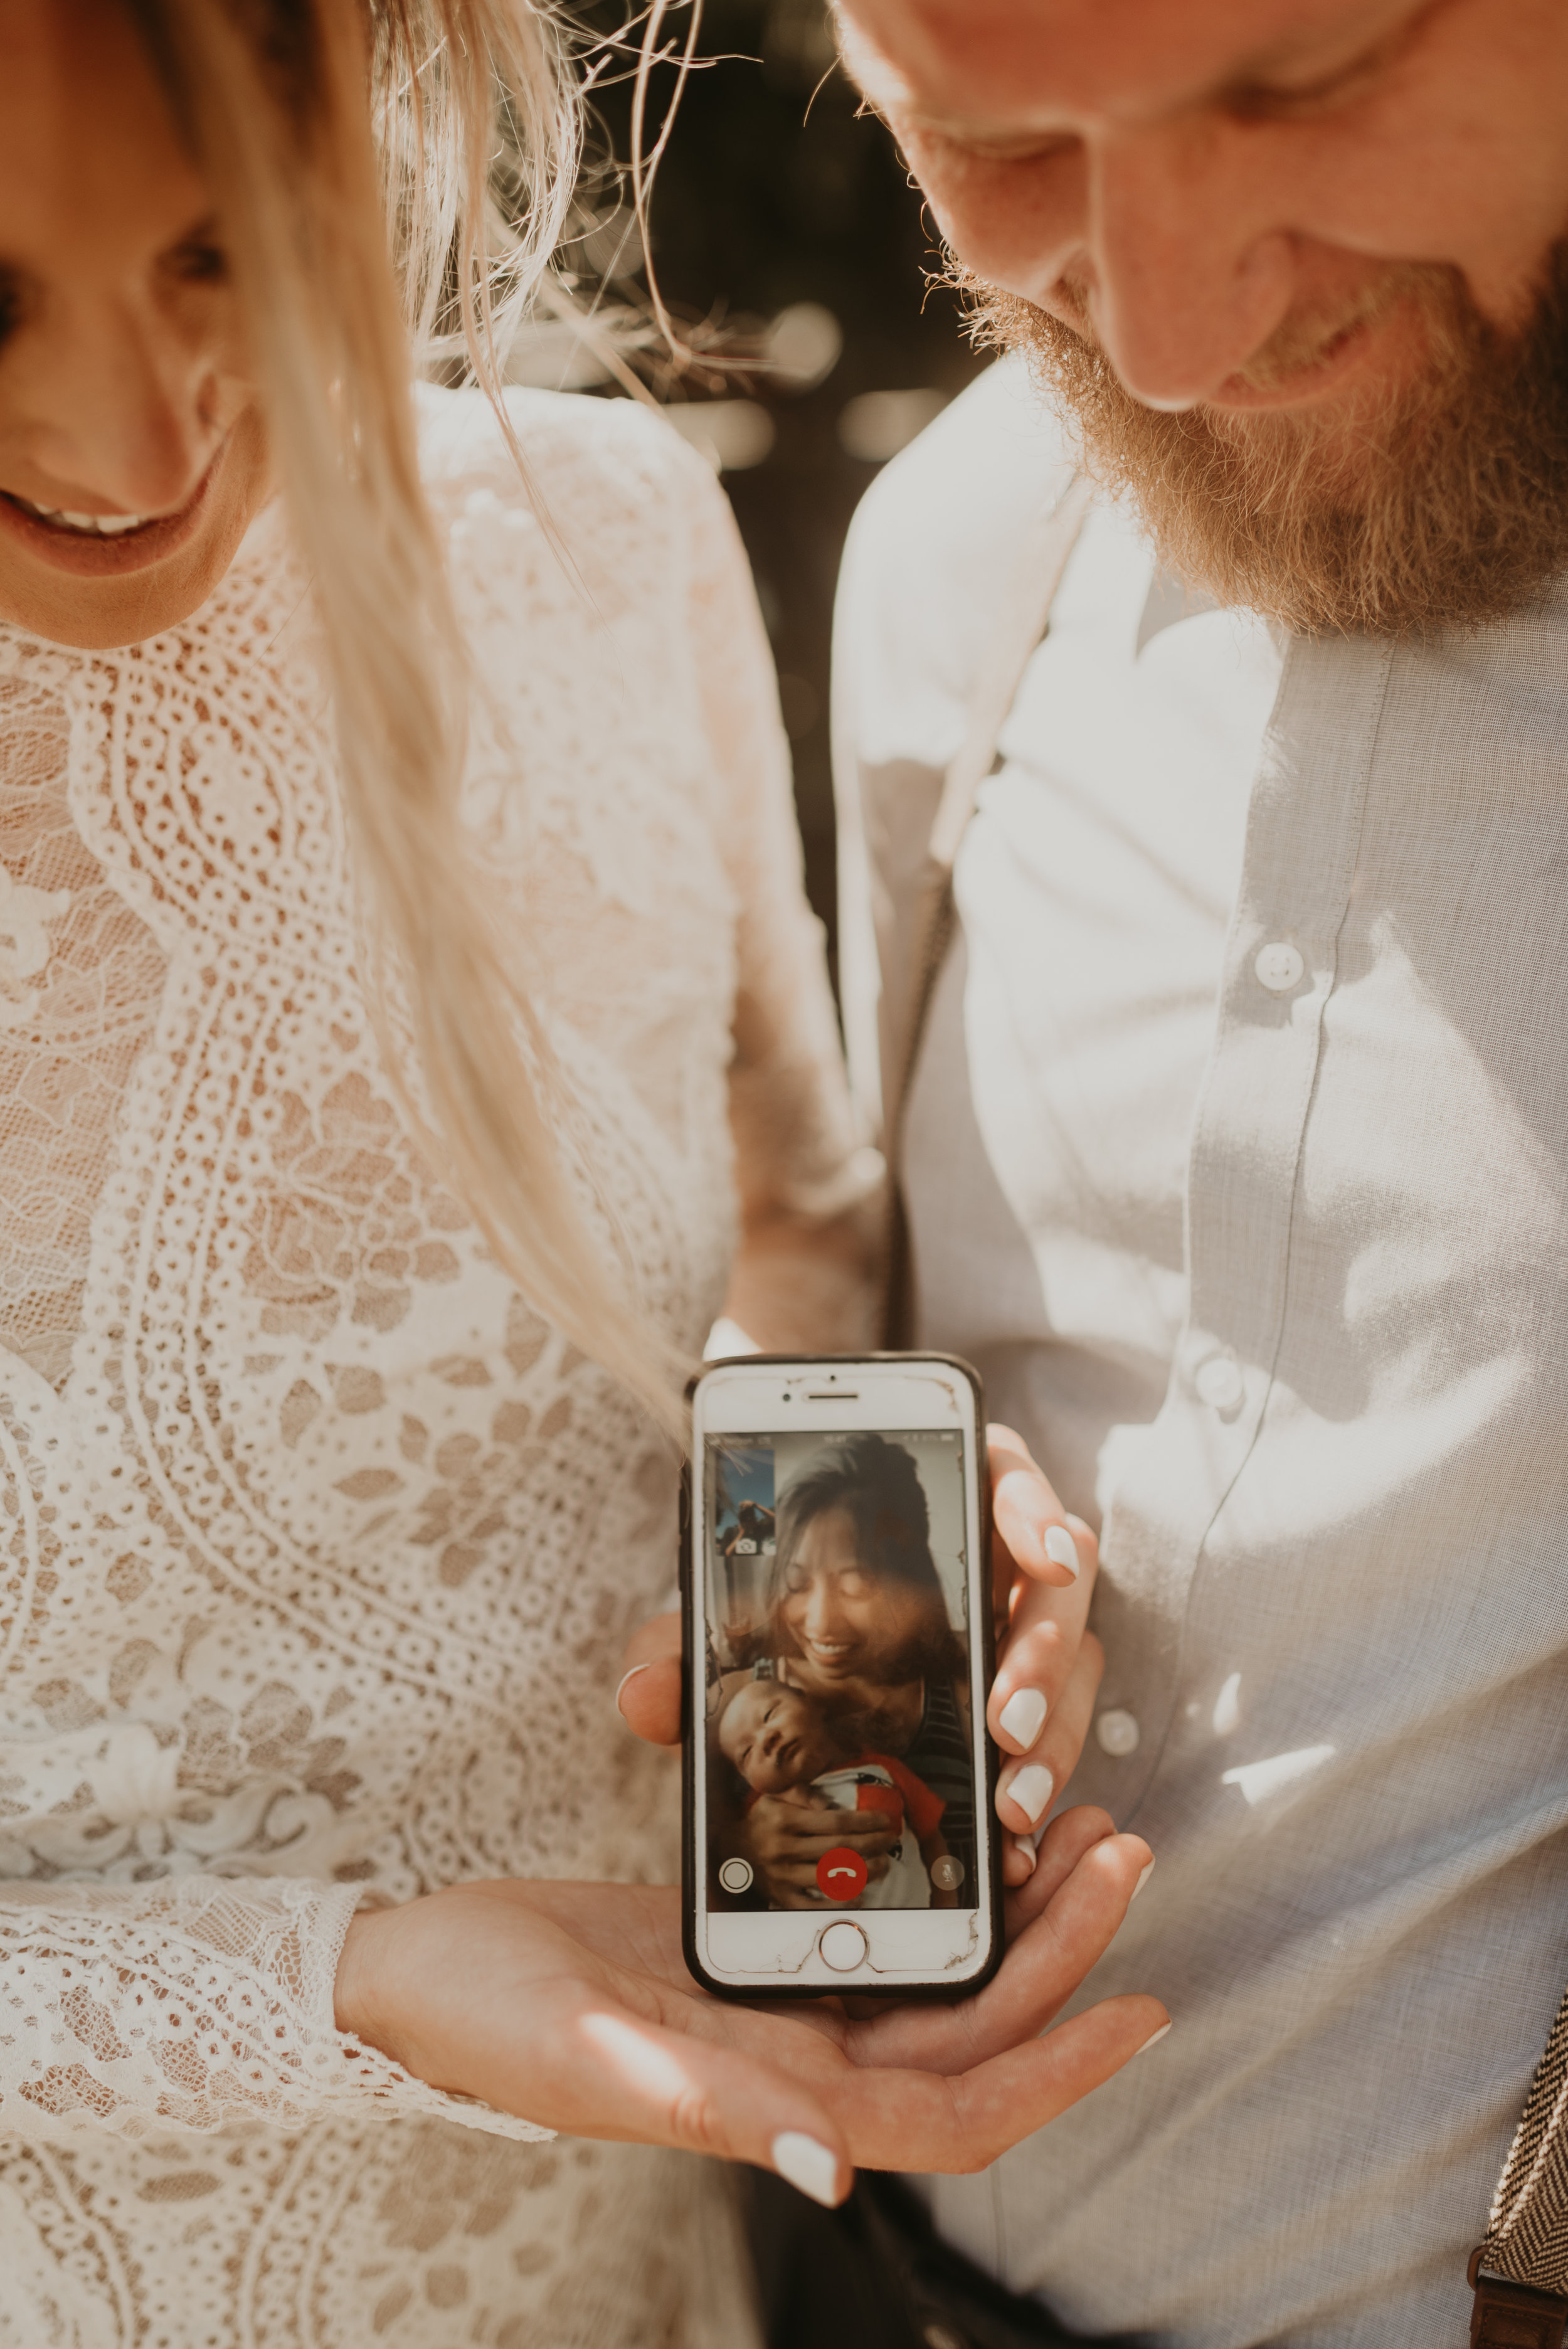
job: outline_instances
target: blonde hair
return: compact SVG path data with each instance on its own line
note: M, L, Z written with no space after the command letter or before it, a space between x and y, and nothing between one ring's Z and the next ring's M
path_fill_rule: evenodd
M332 676L343 787L366 915L372 999L395 1071L412 1058L455 1185L507 1271L537 1308L676 1431L677 1356L633 1297L624 1251L595 1241L591 1225L614 1229L572 1143L569 1097L528 994L508 966L459 838L458 805L466 693L464 651L419 474L411 394L414 353L457 349L499 404L497 352L541 282L566 223L581 150L581 98L547 0L128 0L187 140L211 186L243 308L256 380L298 542L313 574Z

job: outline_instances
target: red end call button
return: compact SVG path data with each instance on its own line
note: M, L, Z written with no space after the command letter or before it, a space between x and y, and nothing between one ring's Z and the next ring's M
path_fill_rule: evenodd
M864 1890L868 1878L868 1869L864 1858L851 1847L836 1847L822 1855L816 1866L817 1883L824 1897L834 1901L846 1902L856 1899Z

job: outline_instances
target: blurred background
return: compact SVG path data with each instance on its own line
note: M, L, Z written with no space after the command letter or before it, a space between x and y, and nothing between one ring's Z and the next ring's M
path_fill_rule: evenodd
M652 344L635 358L636 368L719 472L747 545L781 680L811 898L832 936L834 876L827 688L832 596L842 541L855 506L877 471L977 372L953 295L926 282L939 264L935 235L886 129L858 112L858 97L839 67L822 0L704 0L697 52L654 185L650 240L662 296L696 349L760 365L671 370ZM641 32L624 0L579 0L569 11L587 40L607 44L595 62L594 125L582 231L567 266L579 269L582 297L635 303L646 287L624 170L632 151L632 73ZM565 323L534 329L511 373L540 386L624 397L603 359ZM653 73L647 118L656 130L674 94L676 71L666 64ZM690 15L672 8L662 38L685 43Z

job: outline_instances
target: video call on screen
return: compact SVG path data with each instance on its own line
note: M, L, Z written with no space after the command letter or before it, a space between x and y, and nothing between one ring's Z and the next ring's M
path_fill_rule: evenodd
M972 1908L975 1903L975 1783L970 1705L965 1502L963 1441L955 1431L789 1432L708 1439L705 1464L708 1534L707 1696L709 1906L719 1909Z

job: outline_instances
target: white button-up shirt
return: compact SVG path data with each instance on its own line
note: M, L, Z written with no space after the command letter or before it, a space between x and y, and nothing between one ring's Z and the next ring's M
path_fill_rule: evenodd
M934 2209L954 2241L1079 2330L1199 2349L1432 2349L1466 2337L1466 2267L1568 1966L1568 589L1504 626L1423 647L1294 640L1181 595L1122 511L1092 512L1014 708L956 870L963 936L943 976L908 1115L908 1179L923 1340L969 1355L1073 1506L1105 1527L1096 1618L1109 1657L1096 1728L1071 1790L1149 1837L1161 1866L1084 1997L1143 1988L1166 2001L1176 2028L1158 2050L979 2179L934 2183ZM861 1097L873 1123L904 895L1022 531L1061 475L1060 446L1018 367L996 367L879 479L854 527L840 602L837 744L842 806L846 1019Z

